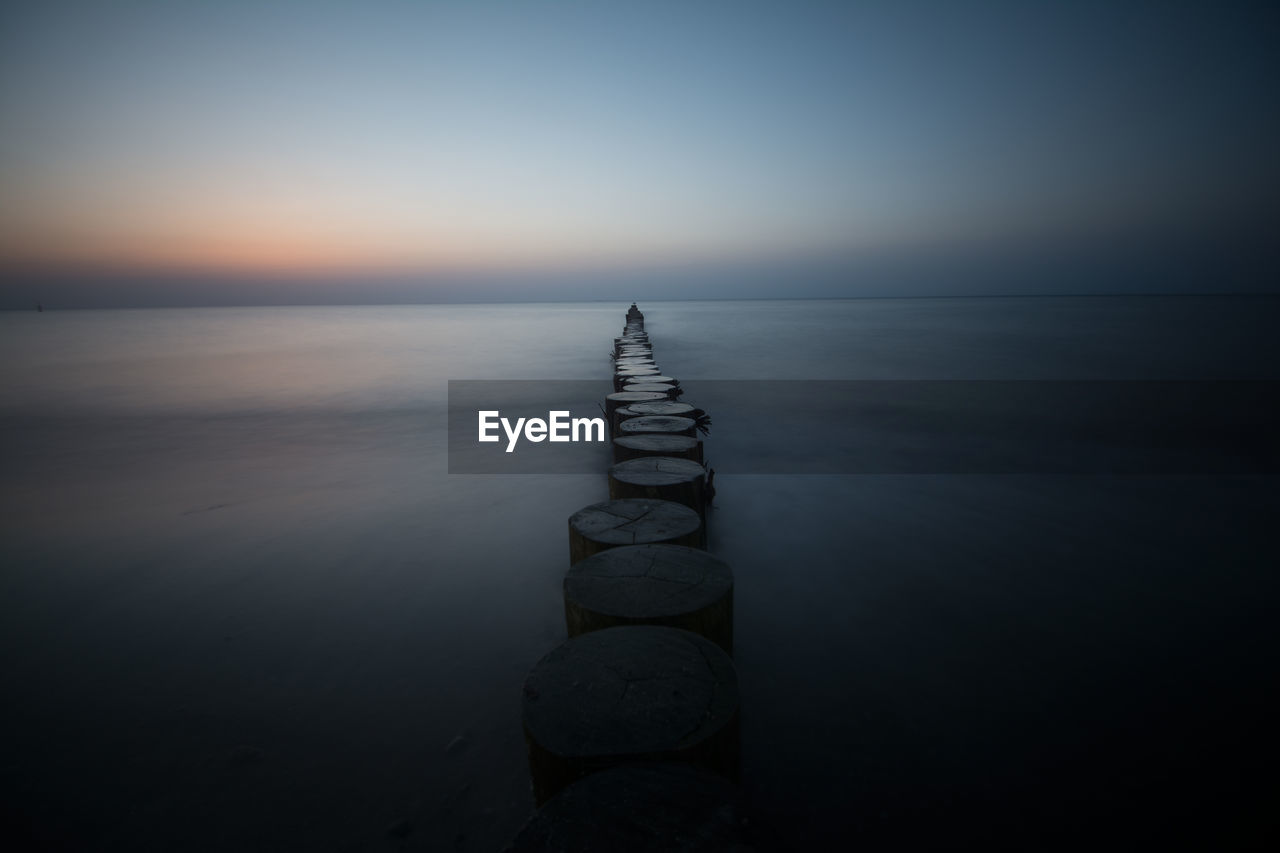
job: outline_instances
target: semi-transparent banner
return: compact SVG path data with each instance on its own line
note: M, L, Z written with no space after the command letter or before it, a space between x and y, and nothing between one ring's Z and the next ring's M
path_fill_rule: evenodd
M1015 474L1243 475L1274 474L1280 469L1280 381L973 381L689 380L678 400L702 409L711 419L709 435L701 436L707 462L721 474ZM450 474L602 473L612 461L611 438L605 416L605 397L614 390L609 381L454 380L449 382L449 470Z

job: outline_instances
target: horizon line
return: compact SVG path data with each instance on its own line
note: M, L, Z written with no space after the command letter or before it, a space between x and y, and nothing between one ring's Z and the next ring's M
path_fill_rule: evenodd
M1178 298L1280 298L1280 287L1272 291L1160 291L1016 293L1012 292L876 295L814 296L668 297L649 300L649 304L711 302L865 301L906 300L1023 299ZM42 302L22 307L0 305L0 313L37 313L81 311L177 310L196 309L237 309L340 308L367 307L392 308L399 307L587 304L628 303L627 299L600 298L602 299L458 300L441 299L409 302L385 302L209 303L99 306L77 305L63 307L46 305ZM629 300L637 305L644 300Z

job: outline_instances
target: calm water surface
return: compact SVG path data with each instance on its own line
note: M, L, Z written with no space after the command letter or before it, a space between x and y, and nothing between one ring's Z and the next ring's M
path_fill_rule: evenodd
M445 392L447 379L601 379L626 305L592 304L50 312L0 315L0 430L3 458L0 597L6 732L2 771L9 832L72 850L498 850L514 835L532 807L519 720L520 685L528 668L564 637L559 585L566 565L565 517L607 494L604 476L464 477L445 473ZM743 689L744 788L767 835L791 850L845 838L883 849L962 838L1029 847L1077 846L1102 835L1135 843L1191 832L1236 842L1261 832L1277 754L1268 687L1279 658L1274 626L1277 490L1269 477L723 476L710 543L736 570L736 658ZM1274 329L1280 301L1263 297L643 303L659 363L697 398L698 379L1280 379ZM759 431L761 449L787 440L759 422L715 427Z

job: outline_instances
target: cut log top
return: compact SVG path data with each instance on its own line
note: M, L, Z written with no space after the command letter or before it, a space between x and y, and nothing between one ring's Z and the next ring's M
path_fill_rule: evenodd
M731 850L750 851L751 834L745 829L745 806L733 785L716 774L687 765L668 763L635 763L593 773L561 791L531 818L505 853L583 853L587 851L611 851L615 853L644 850L668 853L724 853Z
M667 396L665 393L654 391L623 391L609 394L605 399L622 404L628 404L642 402L656 402L665 400Z
M666 400L656 401L638 402L629 404L626 408L626 414L632 414L638 416L672 416L691 417L695 407L688 403Z
M613 459L617 462L644 456L670 456L691 459L700 463L703 461L702 442L692 436L673 434L659 434L648 433L633 435L621 435L613 439Z
M570 528L587 540L613 546L659 542L696 534L702 525L696 512L688 507L670 501L651 499L622 499L597 503L580 510L569 518Z
M671 384L677 381L673 376L660 375L651 375L640 377L624 379L624 384L638 384L642 383L653 384Z
M669 397L674 390L674 386L655 383L642 383L629 383L625 385L626 391L637 391L660 392Z
M527 677L523 693L523 717L526 730L538 745L554 755L583 757L658 754L684 749L699 743L721 730L738 711L738 680L729 656L712 642L689 631L655 626L625 626L589 632L562 644L541 659Z
M690 434L696 425L694 420L690 418L667 416L644 416L623 421L620 426L621 433L626 434L649 433L683 433Z
M565 599L593 612L632 619L656 619L694 612L715 604L731 590L733 583L732 573L728 564L704 551L678 545L641 545L608 549L580 562L570 569L564 580Z
M619 481L639 486L663 486L687 482L706 476L706 469L698 463L688 459L659 456L647 456L616 463L610 470L610 476Z
M643 452L686 452L692 450L698 443L697 439L689 436L657 433L646 433L641 434L621 436L613 440L614 444L631 450Z

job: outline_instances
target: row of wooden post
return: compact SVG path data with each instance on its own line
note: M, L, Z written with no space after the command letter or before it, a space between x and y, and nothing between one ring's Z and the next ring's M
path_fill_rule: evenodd
M742 842L744 830L734 783L739 775L738 684L733 661L733 577L729 566L706 551L709 477L697 432L709 422L704 413L679 399L684 389L656 365L642 313L633 303L612 352L614 390L606 398L606 416L612 433L614 462L609 471L609 500L585 507L568 518L570 568L563 584L567 641L543 657L525 679L522 712L532 785L538 810L513 843L511 850L611 849L716 850Z

